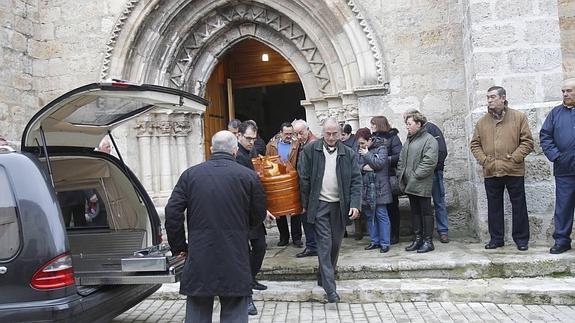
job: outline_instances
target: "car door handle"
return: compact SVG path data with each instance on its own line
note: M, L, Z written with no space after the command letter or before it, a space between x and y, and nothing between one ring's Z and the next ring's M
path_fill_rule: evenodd
M0 274L5 274L7 272L7 268L4 266L0 266Z

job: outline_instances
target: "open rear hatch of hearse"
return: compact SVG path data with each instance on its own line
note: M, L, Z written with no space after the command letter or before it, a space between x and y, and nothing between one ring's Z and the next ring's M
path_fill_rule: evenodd
M179 90L153 85L139 85L122 82L89 84L64 94L39 111L30 121L25 129L22 140L22 150L39 156L40 160L44 161L57 195L62 212L61 223L65 226L77 284L78 286L169 283L178 281L184 262L183 258L171 255L169 248L161 242L161 226L154 205L140 182L124 163L117 150L118 157L93 150L117 126L140 115L157 109L188 113L204 113L207 103L204 99Z

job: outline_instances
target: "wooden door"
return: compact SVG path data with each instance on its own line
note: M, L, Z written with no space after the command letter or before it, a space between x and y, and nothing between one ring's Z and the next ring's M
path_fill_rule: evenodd
M210 155L211 138L218 131L227 129L228 116L227 93L227 83L225 73L224 64L218 63L206 85L205 97L209 102L209 103L204 116L204 143L206 160Z

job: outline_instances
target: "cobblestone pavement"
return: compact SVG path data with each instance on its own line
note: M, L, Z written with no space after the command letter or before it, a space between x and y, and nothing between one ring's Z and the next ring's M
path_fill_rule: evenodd
M443 322L575 322L575 306L539 305L517 305L485 303L418 302L408 303L378 303L356 304L341 303L337 304L328 304L304 302L255 302L260 314L256 316L250 316L249 322L271 323L276 322L327 322ZM146 300L119 316L112 322L183 322L185 313L185 300ZM219 322L219 304L215 303L213 322Z

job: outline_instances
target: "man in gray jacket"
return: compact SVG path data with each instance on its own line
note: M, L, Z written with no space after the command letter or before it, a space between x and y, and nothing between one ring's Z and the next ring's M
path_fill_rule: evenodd
M315 225L320 276L317 282L325 289L327 301L331 303L339 302L340 298L336 291L335 272L339 251L348 219L353 220L359 217L359 211L361 207L361 195L362 183L361 174L354 151L340 142L341 130L336 120L332 118L327 118L324 123L322 132L323 139L310 143L304 147L298 163L298 168L302 206L307 214L307 221Z

